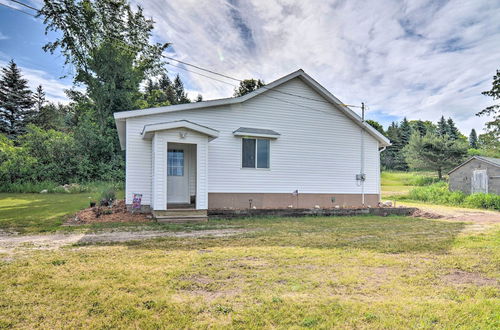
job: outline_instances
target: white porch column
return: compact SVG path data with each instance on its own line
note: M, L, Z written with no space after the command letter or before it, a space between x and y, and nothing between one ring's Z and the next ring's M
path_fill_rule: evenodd
M204 138L199 140L200 141L196 144L197 160L197 171L196 194L196 209L208 209L208 140L205 136Z
M153 138L152 152L154 153L153 158L153 169L152 184L153 192L152 190L153 202L153 210L166 210L167 206L167 168L166 170L167 162L166 160L167 156L167 141L162 134L156 134Z

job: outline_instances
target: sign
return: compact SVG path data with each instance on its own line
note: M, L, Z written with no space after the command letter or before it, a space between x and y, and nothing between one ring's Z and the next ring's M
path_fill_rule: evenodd
M135 194L134 192L133 196L133 200L132 207L134 209L141 209L142 194Z

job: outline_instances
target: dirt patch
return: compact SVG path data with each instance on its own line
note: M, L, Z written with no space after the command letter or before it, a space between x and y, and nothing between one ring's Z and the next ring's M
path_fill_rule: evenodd
M427 219L439 219L443 218L443 216L435 213L429 212L419 209L418 209L412 213L411 216L413 217L417 217Z
M465 285L488 286L495 286L500 287L499 281L494 279L485 277L478 273L473 273L460 270L456 270L451 273L443 276L440 278L446 283L461 286Z
M10 252L17 249L40 249L45 250L56 249L66 245L79 244L108 243L115 243L151 239L165 237L221 237L237 235L249 231L245 229L215 229L213 230L204 230L185 232L153 231L114 231L93 233L60 234L38 235L0 235L0 253L5 252Z
M128 211L124 200L116 200L111 207L103 206L97 206L79 211L75 216L70 218L64 225L77 225L95 223L124 222L139 223L149 222L153 221L151 216L139 213L132 213Z

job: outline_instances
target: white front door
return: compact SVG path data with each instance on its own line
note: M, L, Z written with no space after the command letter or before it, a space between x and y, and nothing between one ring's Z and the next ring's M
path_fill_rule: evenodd
M471 193L488 193L488 180L487 171L485 170L475 170L473 171L472 182Z
M181 144L169 144L167 158L167 203L190 203L189 188L189 170L188 161L189 157L187 155L189 149Z

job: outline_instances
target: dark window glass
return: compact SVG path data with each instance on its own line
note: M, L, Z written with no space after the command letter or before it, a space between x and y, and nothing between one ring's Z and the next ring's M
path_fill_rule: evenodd
M257 167L260 168L269 168L270 148L270 141L265 139L258 139L257 142Z
M247 139L243 138L242 141L242 167L245 168L255 168L255 156L256 140L254 139Z

